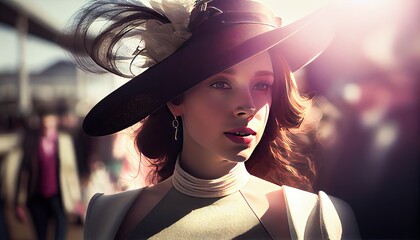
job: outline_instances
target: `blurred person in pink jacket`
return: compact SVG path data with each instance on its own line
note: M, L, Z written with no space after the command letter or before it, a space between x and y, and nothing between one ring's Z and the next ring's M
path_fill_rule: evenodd
M25 221L26 217L25 208L23 207L25 202L28 210L31 216L33 225L37 235L37 239L42 240L47 238L48 226L49 220L53 219L55 223L55 239L65 239L68 222L68 214L80 212L81 206L81 196L74 145L70 135L59 130L59 117L53 113L46 112L41 114L40 123L40 127L27 130L23 144L24 153L19 171L15 196L15 210L16 216L19 221Z

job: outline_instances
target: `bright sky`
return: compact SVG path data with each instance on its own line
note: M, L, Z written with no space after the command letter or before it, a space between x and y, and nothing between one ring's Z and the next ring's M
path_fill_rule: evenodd
M29 10L44 20L47 21L58 29L62 29L65 25L67 21L77 9L81 7L86 1L86 0L13 0L6 0L9 1L18 3L28 8ZM64 51L59 47L44 40L34 37L29 37L27 41L27 51L26 58L27 66L29 71L39 71L58 60L66 59ZM0 44L0 51L4 57L0 57L0 71L15 70L17 69L18 59L18 38L17 33L14 29L0 23L0 37L2 44Z
M59 29L63 29L68 19L88 0L4 0L18 3L44 20ZM27 43L27 49L25 58L28 70L34 72L40 71L57 61L66 58L64 51L59 47L44 40L34 37L29 36ZM0 25L0 38L2 42L0 45L0 51L4 57L0 57L0 71L16 70L18 63L18 39L17 32L13 29L4 25ZM288 0L265 0L272 5L275 12L282 16L285 24L292 21L298 16L317 8L320 5L326 1L322 0L296 0L292 1ZM274 5L287 1L287 11Z

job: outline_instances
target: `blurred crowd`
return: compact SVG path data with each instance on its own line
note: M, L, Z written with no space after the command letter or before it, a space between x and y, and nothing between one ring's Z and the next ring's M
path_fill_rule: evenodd
M147 168L140 165L132 140L132 132L128 129L122 132L102 138L93 138L84 134L81 128L81 119L70 111L63 111L48 107L38 106L32 115L22 117L12 114L5 114L1 115L0 133L0 239L14 239L16 235L11 225L16 221L31 229L25 229L32 234L34 239L47 239L47 235L53 233L54 239L65 239L69 224L78 224L82 227L86 211L87 205L91 197L97 192L112 193L143 186L147 175Z

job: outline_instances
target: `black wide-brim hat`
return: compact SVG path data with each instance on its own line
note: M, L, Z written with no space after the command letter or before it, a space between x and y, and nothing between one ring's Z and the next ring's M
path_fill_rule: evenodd
M334 35L334 21L331 17L332 7L328 5L288 25L281 27L281 19L272 15L268 8L257 1L249 0L214 0L212 1L202 1L195 6L191 13L189 28L193 34L188 40L172 54L162 61L156 64L111 93L94 106L84 119L83 128L86 133L92 136L102 136L117 132L135 124L163 106L170 101L204 80L237 64L263 51L268 50L275 54L280 54L286 61L293 73L314 59L328 46Z

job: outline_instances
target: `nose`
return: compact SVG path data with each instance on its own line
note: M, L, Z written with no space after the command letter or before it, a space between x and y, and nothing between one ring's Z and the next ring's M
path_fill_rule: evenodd
M235 116L237 117L248 118L252 117L255 113L256 109L254 107L246 106L239 106L235 111Z
M237 117L245 118L249 118L253 116L254 115L256 111L251 94L250 94L249 90L247 91L243 91L240 95L239 93L237 105L235 107L234 111L234 115Z

